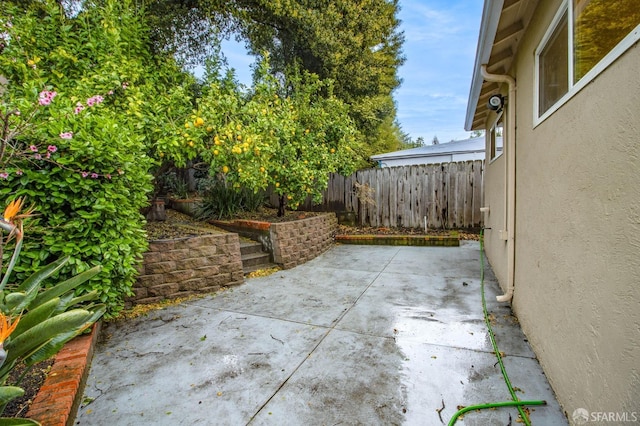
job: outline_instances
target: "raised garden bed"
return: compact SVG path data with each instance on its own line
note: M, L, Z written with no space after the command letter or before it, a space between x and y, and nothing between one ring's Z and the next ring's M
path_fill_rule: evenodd
M459 246L459 236L455 231L448 235L360 235L336 235L335 239L337 243L347 244L370 245L416 246L440 246L455 247Z
M328 249L334 241L333 236L337 228L337 219L334 213L327 213L323 214L317 214L311 217L304 216L300 219L286 222L274 223L256 220L241 219L229 221L209 221L216 226L259 241L263 244L263 249L272 253L272 261L285 269L289 269L312 259Z

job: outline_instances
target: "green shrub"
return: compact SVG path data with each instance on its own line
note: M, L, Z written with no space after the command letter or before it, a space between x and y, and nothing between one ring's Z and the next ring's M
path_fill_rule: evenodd
M239 188L228 185L224 180L209 180L205 188L203 199L196 212L196 216L200 219L226 219L231 218L241 212L254 212L264 205L265 196L263 191L255 191L245 188Z
M170 142L169 129L175 134L171 126L162 127L167 114L178 114L191 104L180 88L165 93L162 83L167 81L184 82L175 64L165 58L159 64L151 57L143 20L130 1L85 2L84 9L76 18L66 18L54 0L31 3L30 9L23 10L7 5L0 6L0 32L4 39L0 62L0 74L9 81L0 91L0 114L5 124L0 135L4 156L0 156L0 197L25 196L38 205L39 215L31 225L32 239L26 243L20 261L15 268L18 279L24 279L43 265L67 255L70 260L60 269L61 277L70 277L102 263L102 272L80 288L85 292L96 290L112 316L122 307L124 297L129 294L137 273L136 268L147 245L141 209L147 204L152 185L151 169L154 140L160 138Z

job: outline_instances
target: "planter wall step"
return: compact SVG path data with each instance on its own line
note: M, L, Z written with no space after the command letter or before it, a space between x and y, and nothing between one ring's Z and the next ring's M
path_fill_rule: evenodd
M273 263L268 263L266 264L262 264L251 266L244 268L244 273L245 275L258 270L269 269L275 268L279 266Z
M247 267L257 265L261 265L270 263L270 253L251 253L253 254L243 255L242 257L243 271Z
M246 255L259 253L263 253L262 244L258 242L241 242L240 247L242 256Z

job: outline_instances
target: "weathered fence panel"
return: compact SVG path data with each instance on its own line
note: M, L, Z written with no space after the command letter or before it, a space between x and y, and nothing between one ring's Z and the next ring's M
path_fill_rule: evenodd
M302 207L306 210L333 211L352 211L357 213L359 223L364 226L381 227L393 227L424 228L426 218L427 228L464 228L481 226L483 218L479 208L483 205L484 164L482 160L464 162L371 169L361 170L348 177L335 174L330 175L328 187L324 193L322 203L314 206L309 199ZM278 197L271 192L270 201L273 205L277 205Z

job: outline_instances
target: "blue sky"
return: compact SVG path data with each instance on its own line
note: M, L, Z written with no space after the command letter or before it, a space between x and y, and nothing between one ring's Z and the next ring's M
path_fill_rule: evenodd
M403 83L394 93L397 106L397 117L403 131L415 139L422 136L428 144L436 135L441 143L469 137L469 133L464 131L465 114L477 44L483 0L400 0L400 11L398 15L405 38L403 49L406 62L398 71ZM239 81L245 84L251 84L250 66L255 60L247 55L243 46L233 41L223 42L222 49L231 67L235 68Z

